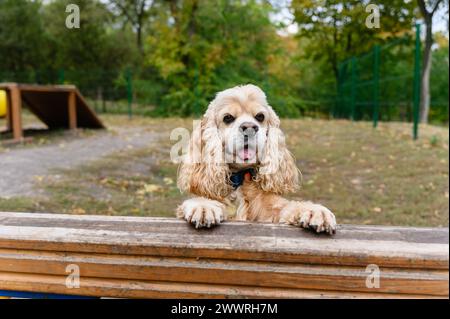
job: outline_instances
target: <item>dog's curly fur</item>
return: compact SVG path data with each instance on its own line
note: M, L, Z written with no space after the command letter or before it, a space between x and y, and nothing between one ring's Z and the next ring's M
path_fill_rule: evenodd
M265 94L259 87L252 85L242 85L220 92L210 104L199 125L195 127L190 142L189 151L184 162L179 168L178 185L181 191L192 193L198 197L186 200L177 209L177 216L183 218L199 227L207 227L218 224L227 218L226 207L235 204L237 208L235 219L240 220L286 223L312 229L321 232L335 233L336 223L333 213L323 206L303 201L292 201L283 198L279 195L296 191L299 185L300 173L295 164L295 160L286 147L278 116L267 102ZM242 185L234 190L230 182L231 173L250 167L257 171L253 178L246 177ZM244 140L243 126L253 128L252 135ZM254 151L248 151L248 138L256 140ZM229 154L235 159L240 157L241 161L228 162L225 158ZM225 116L231 116L232 121L225 122ZM260 114L259 120L254 119Z

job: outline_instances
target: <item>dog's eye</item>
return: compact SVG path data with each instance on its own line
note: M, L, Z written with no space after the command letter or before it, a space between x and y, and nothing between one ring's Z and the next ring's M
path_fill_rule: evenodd
M228 124L232 123L235 119L232 115L228 114L226 114L223 118L223 122L227 124Z
M255 115L255 119L260 122L263 122L265 118L264 114L263 113L259 113Z

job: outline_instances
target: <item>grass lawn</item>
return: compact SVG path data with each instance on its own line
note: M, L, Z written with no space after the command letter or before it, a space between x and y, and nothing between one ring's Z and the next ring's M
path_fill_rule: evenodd
M289 196L319 202L330 208L336 215L339 223L428 226L448 226L449 206L449 149L449 128L424 125L420 127L418 142L411 139L411 123L380 123L376 130L367 122L334 121L301 119L282 121L282 126L287 136L287 141L303 175L302 191ZM174 216L174 208L186 197L176 189L176 166L169 161L169 153L172 143L169 138L170 129L177 127L192 128L192 119L157 119L137 117L130 121L124 115L102 116L107 126L111 128L128 126L141 127L163 134L152 147L122 151L78 167L51 172L58 175L59 179L48 179L44 177L36 181L36 188L45 188L47 195L38 197L15 197L0 200L0 210L19 211L45 211L78 214L136 215L149 216Z

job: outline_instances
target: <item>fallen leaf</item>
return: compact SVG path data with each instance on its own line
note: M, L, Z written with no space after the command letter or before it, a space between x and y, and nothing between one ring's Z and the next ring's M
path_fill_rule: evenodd
M144 188L139 189L136 193L138 194L136 195L144 195L153 193L161 190L162 189L161 186L154 184L146 184L142 187Z
M166 185L170 185L173 184L173 180L171 178L167 177L166 176L163 180Z
M79 215L83 215L87 213L86 212L84 209L80 208L76 208L71 210L71 214Z

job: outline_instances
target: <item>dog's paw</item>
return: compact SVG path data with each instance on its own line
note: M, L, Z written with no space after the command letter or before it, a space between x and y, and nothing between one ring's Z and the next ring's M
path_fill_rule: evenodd
M299 226L303 228L311 229L317 232L324 232L335 235L337 226L335 215L327 208L321 205L308 202L290 202L281 212L280 216L281 216L280 222L284 222L290 224Z
M225 218L224 209L224 205L217 201L204 198L195 198L184 201L177 209L177 217L182 218L191 223L197 228L204 227L210 228L212 226L220 224Z

